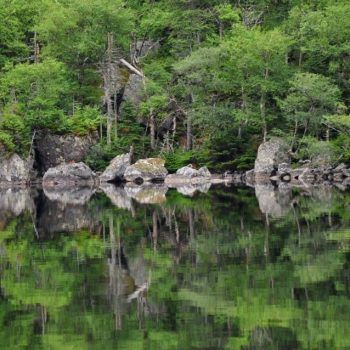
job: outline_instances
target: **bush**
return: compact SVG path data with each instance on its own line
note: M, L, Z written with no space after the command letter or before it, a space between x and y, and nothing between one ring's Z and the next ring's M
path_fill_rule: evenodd
M5 132L0 130L0 155L3 156L12 153L15 148L11 135Z

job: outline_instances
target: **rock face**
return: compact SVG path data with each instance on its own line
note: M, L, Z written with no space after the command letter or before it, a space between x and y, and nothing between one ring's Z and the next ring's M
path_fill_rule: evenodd
M30 179L30 175L32 168L32 161L28 161L24 160L16 154L14 154L8 158L0 159L0 183L7 184L5 183L18 184L26 184Z
M129 153L127 154L123 154L116 157L110 162L110 164L102 174L100 177L100 182L112 182L118 180L120 180L124 178L124 174L128 166L130 166L131 161L131 157Z
M145 182L164 180L168 172L164 166L165 162L163 159L157 158L150 158L144 159L139 160L134 164L127 167L124 176L125 180L131 182L141 180Z
M136 74L131 74L127 83L125 86L123 96L123 101L125 102L129 102L130 104L137 105L141 102L142 98L142 94L144 86L143 83L143 78Z
M38 166L41 173L45 173L48 169L56 166L64 162L79 162L83 161L91 147L96 144L98 138L98 134L91 134L87 136L81 137L73 135L60 135L45 133L47 134L40 134L36 142L36 147Z
M45 174L43 178L43 187L49 187L54 186L57 188L69 188L75 186L91 186L95 185L96 180L96 176L88 166L81 162L80 163L62 164L54 168L50 168Z
M284 166L290 165L291 161L290 157L288 153L288 146L284 142L277 140L269 141L262 143L259 147L254 169L255 177L257 179L264 178L268 178L273 175L274 171L277 171L280 164L284 163Z

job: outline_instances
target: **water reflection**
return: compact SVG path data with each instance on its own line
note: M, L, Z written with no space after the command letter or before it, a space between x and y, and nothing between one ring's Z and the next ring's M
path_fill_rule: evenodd
M348 326L350 319L350 217L349 212L350 194L328 187L295 188L266 185L253 188L214 188L186 192L187 196L161 185L117 187L106 185L98 191L87 188L66 192L11 190L0 192L0 273L1 277L0 334L2 348L24 349L282 349L350 349Z

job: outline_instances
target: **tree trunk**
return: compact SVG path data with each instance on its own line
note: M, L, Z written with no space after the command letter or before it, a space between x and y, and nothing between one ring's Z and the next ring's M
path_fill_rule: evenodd
M192 124L191 117L189 116L187 116L187 123L186 140L186 150L189 151L192 149Z
M151 110L150 121L150 135L151 149L154 150L155 148L155 120L153 112L153 110Z

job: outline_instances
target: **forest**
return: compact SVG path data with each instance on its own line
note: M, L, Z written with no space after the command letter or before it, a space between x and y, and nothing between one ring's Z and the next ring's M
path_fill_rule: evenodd
M345 0L85 0L0 0L0 152L2 156L17 153L26 158L30 154L37 132L81 135L98 133L98 143L92 147L85 162L95 170L101 170L113 157L134 147L136 157L157 156L164 158L170 171L190 163L207 166L213 171L246 170L252 167L259 143L272 138L281 138L288 143L294 162L326 156L331 163L350 162L350 119L348 113L350 98L350 2ZM123 98L130 75L140 88L138 95L128 99Z

